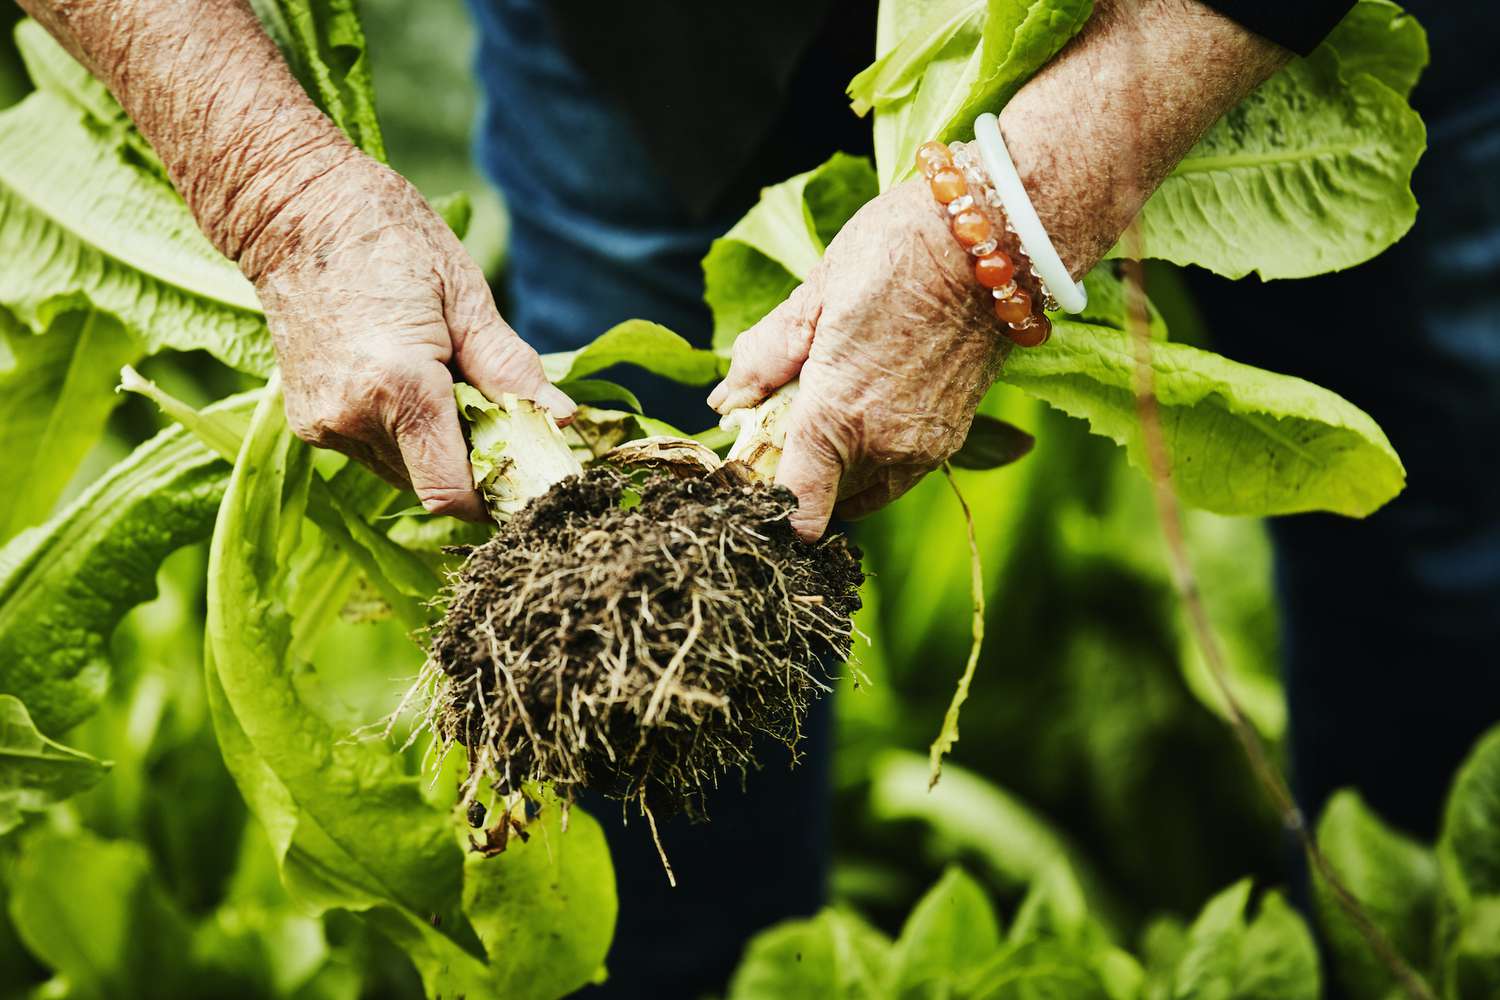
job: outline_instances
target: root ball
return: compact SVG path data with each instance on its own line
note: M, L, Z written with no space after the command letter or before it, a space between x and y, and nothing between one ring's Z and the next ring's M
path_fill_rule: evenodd
M470 556L451 582L447 612L434 635L424 677L430 691L429 723L443 744L462 744L470 760L470 798L484 780L505 794L532 782L552 782L563 797L588 787L665 815L681 810L702 817L704 796L728 773L749 771L762 736L796 749L807 707L827 687L832 669L848 654L861 574L857 552L839 535L810 545L797 537L786 518L796 502L783 488L743 484L721 475L680 477L661 471L627 473L605 466L567 479L533 502Z

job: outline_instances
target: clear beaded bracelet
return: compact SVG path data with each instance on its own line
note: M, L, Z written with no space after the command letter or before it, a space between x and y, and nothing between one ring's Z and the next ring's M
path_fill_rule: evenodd
M1007 217L982 173L972 162L965 163L942 142L927 142L917 151L917 165L928 181L935 199L945 207L955 240L975 258L974 275L979 284L990 292L996 317L1003 322L1005 335L1019 347L1033 347L1045 342L1051 333L1051 322L1040 307L1046 288L1037 276L1007 220L1004 232L997 235L988 215L978 207L974 192L1003 219ZM1008 246L1000 247L1002 237ZM1021 287L1024 282L1031 290Z

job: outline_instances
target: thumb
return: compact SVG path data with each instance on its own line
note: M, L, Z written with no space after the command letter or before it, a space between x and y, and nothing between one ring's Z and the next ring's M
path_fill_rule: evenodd
M777 484L788 488L797 497L798 507L790 516L791 525L804 540L814 541L824 534L837 498L846 462L842 451L826 432L823 424L816 419L814 407L807 404L806 388L794 401L776 479Z
M711 393L707 401L710 407L721 413L758 404L773 392L797 376L809 354L821 305L821 269L815 268L807 280L784 301L736 339L733 346L731 366L727 376Z
M493 399L506 392L534 401L546 409L560 425L569 422L577 409L572 400L548 381L537 353L500 317L488 288L480 277L478 288L467 288L457 308L450 312L449 320L454 362L462 377Z

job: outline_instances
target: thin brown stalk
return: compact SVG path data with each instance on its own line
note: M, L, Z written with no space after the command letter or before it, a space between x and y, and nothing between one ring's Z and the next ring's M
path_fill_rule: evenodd
M1171 482L1170 461L1164 439L1155 389L1139 233L1134 225L1126 237L1129 258L1124 265L1127 307L1126 325L1131 335L1135 365L1135 391L1145 453L1174 585L1188 617L1188 623L1227 709L1230 725L1246 756L1257 781L1273 803L1286 827L1295 835L1311 867L1377 957L1412 1000L1435 1000L1434 995L1377 925L1322 852L1289 787L1247 716L1230 684L1223 654L1204 604L1183 536L1181 510Z
M968 696L982 648L985 626L985 601L982 565L972 513L953 475L951 466L944 462L943 471L961 509L965 523L970 557L970 584L972 605L971 626L971 647L965 667L946 713L940 734L930 747L930 773L929 789L934 788L940 778L943 757L958 740L958 720L961 708Z

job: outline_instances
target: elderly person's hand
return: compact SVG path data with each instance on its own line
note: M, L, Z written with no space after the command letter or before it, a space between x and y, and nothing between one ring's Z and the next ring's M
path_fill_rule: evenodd
M736 342L731 373L709 399L719 412L754 403L801 373L778 477L800 500L792 522L806 538L820 536L834 510L847 518L869 513L900 495L961 445L979 401L996 374L1005 338L925 182L912 181L891 189L867 205L846 225L802 287ZM1206 7L1186 0L1098 0L1085 28L1011 99L999 119L1015 165L1062 261L1075 279L1088 271L1116 241L1148 197L1211 124L1286 61L1290 54Z
M478 520L484 518L454 402L451 368L491 397L507 391L539 401L561 422L572 416L573 403L546 380L538 357L500 317L485 279L451 231L411 185L394 172L351 150L344 160L298 192L279 214L295 221L277 240L249 258L282 369L288 419L297 436L321 447L336 449L367 464L396 486L410 484L427 510Z
M408 182L359 151L313 104L244 0L196 0L188 17L177 0L134 0L130 3L69 0L22 0L22 5L106 84L155 149L207 237L254 282L265 311L282 371L288 420L300 437L358 458L396 485L412 485L427 510L475 519L485 517L460 430L450 368L491 396L507 391L539 401L561 421L573 414L573 404L545 380L538 356L500 318L486 283L453 234Z
M801 373L777 478L800 500L791 522L805 538L820 537L835 509L841 517L857 518L888 504L948 458L964 441L977 406L998 372L1007 342L972 271L972 258L957 242L925 181L918 179L897 186L866 205L844 227L806 281L789 299L736 339L730 372L708 399L718 412L753 405Z

